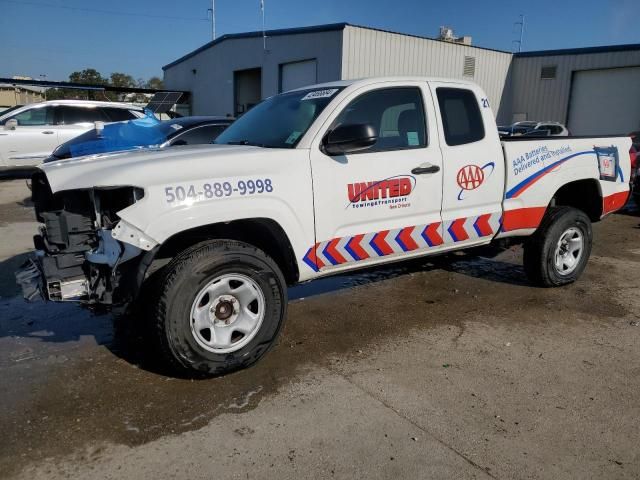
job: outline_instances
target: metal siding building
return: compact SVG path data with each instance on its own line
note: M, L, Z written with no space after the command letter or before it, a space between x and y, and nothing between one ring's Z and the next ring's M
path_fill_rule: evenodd
M500 117L501 105L512 57L511 53L457 44L425 38L355 26L346 25L343 36L342 63L342 80L354 79L373 76L396 75L419 75L462 79L475 81L485 90L496 113Z
M477 81L485 90L498 113L512 57L511 53L468 46L341 23L323 26L267 31L267 50L263 49L262 32L224 35L164 67L164 79L166 88L192 91L192 113L221 115L242 113L242 101L238 102L238 91L249 87L251 80L243 81L241 72L260 69L260 98L266 98L279 92L283 82L283 74L287 65L302 61L315 61L316 78L298 85L380 75L417 75L450 77Z
M519 53L514 56L512 67L512 87L510 92L511 98L506 100L511 104L512 120L533 120L556 121L567 124L577 134L600 134L621 132L607 130L611 115L618 115L622 113L619 108L614 112L607 112L606 104L613 106L621 102L615 100L621 98L639 114L636 119L628 118L626 132L640 128L640 97L637 92L627 89L623 91L614 87L615 81L606 71L616 69L624 69L632 74L633 67L640 67L640 45L622 45L617 46ZM584 72L603 71L599 91L591 91L579 96L575 95ZM591 117L589 123L593 124L597 131L579 122L576 117L570 118L570 111L583 112Z
M317 60L317 70L314 82L326 82L341 79L341 53L343 24L318 28L312 27L268 32L267 50L263 50L263 40L261 31L242 34L225 35L164 67L164 80L166 88L191 91L191 114L196 115L219 115L236 114L235 102L237 72L261 68L259 100L279 93L280 71L283 64L312 59Z
M225 35L164 67L166 88L191 91L192 114L240 115L258 101L281 91L314 83L389 75L421 75L473 80L486 91L499 123L505 124L520 120L555 121L568 124L576 134L625 133L640 129L640 45L629 45L521 53L517 54L340 23L320 26L267 31L266 51L263 47L263 32L253 32Z

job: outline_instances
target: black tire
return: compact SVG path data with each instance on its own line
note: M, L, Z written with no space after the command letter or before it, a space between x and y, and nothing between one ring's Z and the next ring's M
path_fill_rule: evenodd
M530 281L537 286L546 287L556 287L572 283L579 278L586 266L591 252L592 244L592 231L591 222L587 215L580 210L570 207L552 207L547 212L541 224L533 235L524 243L524 269ZM583 237L583 250L575 268L569 273L562 274L555 266L555 255L557 246L563 234L572 227L578 229Z
M284 322L287 304L287 290L284 278L276 263L262 251L248 244L232 240L215 240L197 244L178 255L165 267L164 272L157 285L156 307L151 319L158 349L162 357L171 369L182 374L202 376L217 376L250 366L262 357L274 344ZM191 309L198 293L215 278L225 274L239 274L250 278L258 285L264 295L265 307L262 323L251 341L236 351L225 353L212 352L202 347L195 338L191 328Z

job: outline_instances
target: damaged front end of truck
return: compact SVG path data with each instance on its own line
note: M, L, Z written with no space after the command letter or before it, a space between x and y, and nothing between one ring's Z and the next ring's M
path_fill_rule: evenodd
M135 228L120 219L117 213L144 198L144 189L133 186L122 186L74 189L53 193L44 172L37 172L32 179L32 198L37 219L42 225L34 239L35 253L16 273L16 280L22 288L24 298L31 301L41 298L46 300L78 302L91 307L103 306L108 308L126 305L136 297L147 267L153 258L156 245Z

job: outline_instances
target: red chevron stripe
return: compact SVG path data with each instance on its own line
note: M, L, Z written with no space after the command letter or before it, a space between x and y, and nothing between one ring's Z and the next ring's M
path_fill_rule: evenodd
M435 222L428 225L425 229L424 234L428 237L434 247L435 246L440 245L444 243L442 238L439 233L438 229L440 225L440 222Z
M407 227L402 229L399 234L398 237L409 251L418 249L418 246L414 240L411 236L415 227L411 226L412 227Z
M485 214L478 217L475 223L475 225L480 232L481 232L481 236L488 236L494 233L489 223L490 217L491 219L491 214Z
M451 223L450 228L455 235L458 241L463 241L468 239L469 237L465 229L464 228L464 224L467 218L460 218Z
M388 255L394 253L393 251L385 239L386 235L390 232L387 230L376 233L373 242L384 255Z
M326 248L326 250L336 262L340 264L348 262L347 261L336 248L337 244L342 239L338 238L334 238L334 239L330 241Z
M364 234L359 234L352 237L348 243L349 247L359 258L360 260L364 260L369 258L369 254L362 248L360 243L364 237Z
M316 243L309 254L309 258L311 259L313 263L315 263L318 269L325 267L325 265L317 254L317 251L320 245L320 241L319 243Z

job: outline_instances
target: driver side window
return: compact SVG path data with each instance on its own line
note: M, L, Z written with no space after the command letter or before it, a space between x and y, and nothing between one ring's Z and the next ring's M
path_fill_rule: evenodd
M331 130L339 125L358 124L369 124L375 129L378 139L374 145L360 153L409 149L427 147L427 141L425 115L421 91L416 87L400 87L376 90L363 94L351 102L340 114L333 123Z

